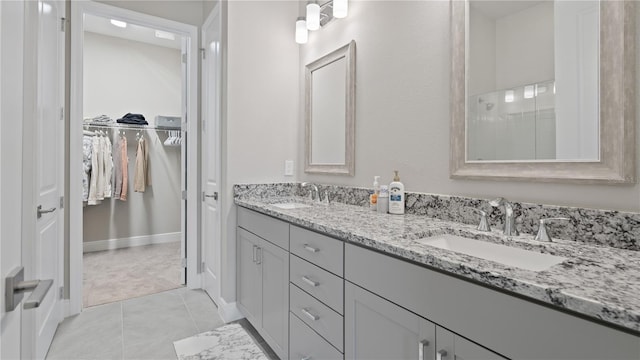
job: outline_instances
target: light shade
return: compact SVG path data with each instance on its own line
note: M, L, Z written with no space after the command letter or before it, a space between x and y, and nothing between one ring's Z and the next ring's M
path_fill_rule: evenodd
M514 101L515 97L514 91L512 90L508 90L506 91L505 92L505 101L506 103L510 103Z
M127 23L123 21L112 19L111 18L110 23L116 27L125 28L127 27Z
M306 5L306 26L308 30L318 30L320 27L320 7L317 3L313 2Z
M334 0L333 3L333 16L336 18L345 18L348 14L348 0Z
M298 18L296 22L295 35L295 39L296 43L300 44L304 44L307 43L308 39L308 34L306 22L304 18Z
M526 99L530 99L534 97L534 86L532 85L528 85L524 87L524 98Z

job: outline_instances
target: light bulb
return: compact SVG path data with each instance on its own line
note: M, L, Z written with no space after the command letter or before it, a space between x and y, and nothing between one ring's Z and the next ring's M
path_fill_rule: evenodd
M318 30L320 27L320 7L317 3L313 2L314 3L309 3L306 7L306 26L308 30Z
M333 3L333 17L338 18L344 18L347 16L348 12L348 0L334 0Z
M307 27L306 22L304 18L298 18L296 22L295 35L295 39L296 43L300 44L304 44L307 43L308 37Z

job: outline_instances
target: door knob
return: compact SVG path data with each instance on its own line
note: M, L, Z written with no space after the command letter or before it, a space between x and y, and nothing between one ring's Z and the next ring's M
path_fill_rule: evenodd
M14 310L23 298L25 292L32 292L28 299L24 302L23 309L29 309L39 307L52 285L54 280L38 280L24 281L24 268L20 266L11 271L5 281L5 311L9 312Z
M205 201L205 198L213 198L214 200L218 200L218 192L214 192L213 194L207 194L204 192L202 193L203 197L203 201Z
M48 209L42 209L42 205L38 205L37 210L37 217L38 219L42 217L42 214L54 212L56 209L55 207Z

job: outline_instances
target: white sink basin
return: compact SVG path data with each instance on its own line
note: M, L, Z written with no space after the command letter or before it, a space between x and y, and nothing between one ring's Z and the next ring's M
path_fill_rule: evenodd
M431 246L472 256L531 271L540 271L545 270L566 260L566 258L522 249L483 241L466 238L454 235L439 235L435 236L416 240L417 242Z
M282 203L272 204L272 206L282 209L288 209L286 210L295 209L306 208L311 207L311 205L300 203L291 202L289 203Z

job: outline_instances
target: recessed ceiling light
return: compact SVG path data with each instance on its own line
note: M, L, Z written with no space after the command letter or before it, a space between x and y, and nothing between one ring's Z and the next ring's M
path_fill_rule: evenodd
M173 33L157 30L155 32L155 36L158 38L170 40L175 40L175 36Z
M127 23L123 21L112 19L110 21L112 25L117 26L115 27L125 28L127 27Z

